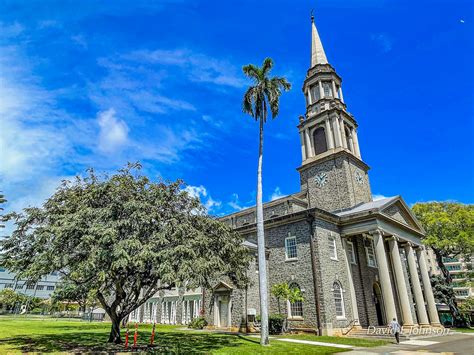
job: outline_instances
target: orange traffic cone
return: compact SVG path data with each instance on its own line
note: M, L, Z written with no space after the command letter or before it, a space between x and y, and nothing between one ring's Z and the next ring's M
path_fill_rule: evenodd
M155 329L156 323L153 323L152 334L151 333L150 345L153 345L155 336Z
M139 324L135 323L135 327L134 340L134 345L132 346L136 347L137 343L138 333L138 325Z
M129 342L129 332L128 325L126 329L125 340L125 348L128 348Z

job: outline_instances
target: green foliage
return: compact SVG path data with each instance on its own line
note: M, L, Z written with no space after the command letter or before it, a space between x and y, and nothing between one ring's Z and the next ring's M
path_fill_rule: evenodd
M53 271L61 272L63 281L70 287L82 288L95 294L112 321L111 341L120 342L120 321L158 291L186 283L190 289L199 286L210 287L212 281L224 274L229 276L239 286L244 286L250 256L247 249L243 244L243 238L226 225L206 215L202 203L184 191L182 182L154 182L139 174L140 164L130 164L113 175L100 177L91 169L86 177L77 176L74 181L65 181L45 203L42 207L25 209L23 213L11 215L16 227L11 236L0 243L0 247L3 251L0 262L23 278L36 280Z
M279 313L281 314L280 304L280 300L288 301L292 304L299 301L304 302L304 297L303 297L300 289L295 287L293 289L288 283L284 282L283 283L275 284L271 287L271 294L277 298Z
M463 301L459 306L459 311L462 313L460 314L465 314L467 315L471 313L474 309L474 298L472 295L464 300Z
M418 203L413 206L413 211L418 219L422 224L426 232L426 236L423 241L427 245L440 252L442 256L452 256L461 255L470 257L474 252L474 205L467 205L459 203L449 202L431 202L427 203Z
M8 200L6 200L4 195L0 193L0 211L2 211L5 209L1 206ZM4 228L5 227L2 222L6 221L5 220L5 218L1 213L0 216L0 228Z
M98 303L94 290L89 289L86 284L77 284L73 283L69 280L65 279L58 283L52 296L53 302L77 302L80 309L85 311L87 307L91 307L95 308Z
M449 305L451 300L455 298L455 295L452 284L448 283L444 277L440 275L433 275L430 279L433 291L434 296L437 303L443 303Z
M195 317L188 325L188 327L194 329L203 329L206 325L207 327L208 323L207 320L203 317Z
M265 123L267 116L267 105L269 106L272 118L276 118L279 112L279 102L282 91L289 91L291 88L291 84L283 77L269 77L273 64L273 60L270 58L266 58L261 67L251 64L244 66L243 71L246 76L253 80L254 85L250 86L244 95L243 104L242 103L243 112L248 114L257 120L261 119Z
M14 308L17 303L22 304L27 302L27 297L22 294L16 292L12 289L8 288L0 291L0 304L4 306L8 309L10 309Z
M283 325L286 319L285 317L279 314L271 314L269 317L269 333L272 334L280 334L282 333Z

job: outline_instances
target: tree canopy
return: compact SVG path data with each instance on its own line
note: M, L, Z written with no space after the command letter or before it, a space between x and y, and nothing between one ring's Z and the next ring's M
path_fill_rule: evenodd
M112 328L109 341L120 343L120 321L158 291L182 285L192 289L199 286L210 287L212 280L223 274L229 275L239 286L246 282L246 272L250 256L243 243L243 238L226 225L208 216L199 201L184 191L182 181L169 182L153 182L140 174L140 164L130 164L111 176L99 176L91 169L85 177L78 176L72 181L64 181L52 196L41 207L29 208L9 216L15 222L16 228L10 237L0 243L4 252L1 256L1 263L24 279L35 280L53 271L59 271L63 281L94 293L112 321Z

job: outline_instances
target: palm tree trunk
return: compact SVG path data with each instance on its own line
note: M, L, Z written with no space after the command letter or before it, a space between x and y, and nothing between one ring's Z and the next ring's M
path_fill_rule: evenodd
M267 280L267 276L265 252L265 246L264 229L263 214L262 191L262 170L263 148L263 123L264 125L263 117L260 118L259 153L257 179L257 199L256 203L257 227L258 260L259 272L260 309L261 319L261 337L260 341L261 345L269 345L268 313L268 301Z

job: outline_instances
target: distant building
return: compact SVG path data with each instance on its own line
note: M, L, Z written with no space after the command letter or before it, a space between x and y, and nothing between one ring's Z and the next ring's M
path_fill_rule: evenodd
M55 289L60 277L57 273L53 273L48 275L44 277L39 281L35 283L28 282L27 280L15 280L15 274L10 272L4 268L0 268L0 291L4 289L12 289L19 293L30 296L46 299L50 298Z
M461 302L465 299L471 296L474 296L474 289L470 277L470 273L472 273L472 258L468 259L461 258L455 257L445 257L443 261L452 278L453 287L457 300Z

